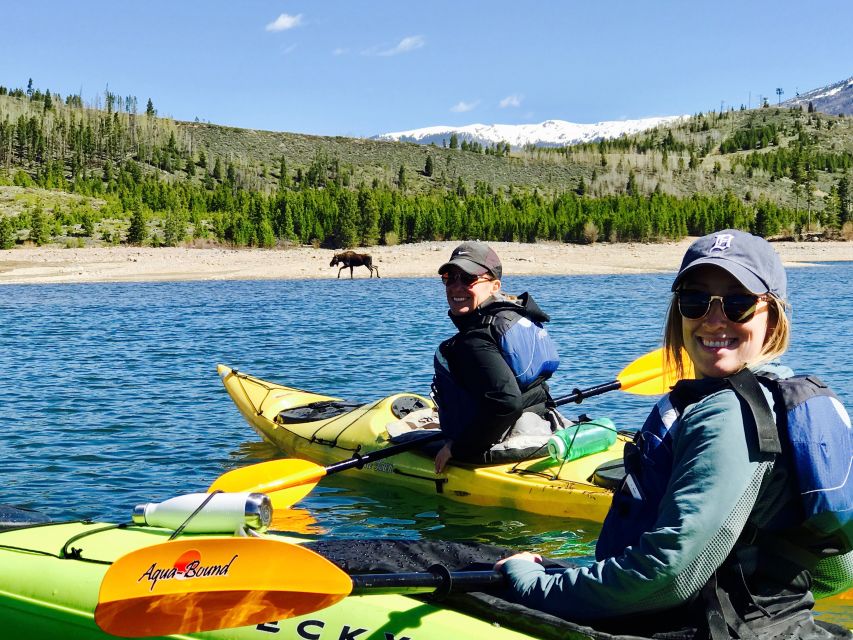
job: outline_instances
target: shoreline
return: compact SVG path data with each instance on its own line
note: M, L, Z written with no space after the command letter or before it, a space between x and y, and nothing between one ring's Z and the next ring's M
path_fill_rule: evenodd
M339 269L328 265L336 250L305 247L270 249L196 248L192 247L157 248L119 246L75 249L52 247L30 247L0 250L0 284L31 284L281 279L336 279ZM526 243L489 242L502 260L505 277L525 275L583 275L675 272L686 249L694 238L687 238L678 242L575 245L552 242ZM356 251L371 254L382 278L433 277L459 241L437 241L423 243L361 248ZM786 267L812 265L819 262L853 261L853 242L827 241L823 242L773 242ZM367 268L355 267L354 278L368 278ZM341 279L349 279L349 268L340 273Z

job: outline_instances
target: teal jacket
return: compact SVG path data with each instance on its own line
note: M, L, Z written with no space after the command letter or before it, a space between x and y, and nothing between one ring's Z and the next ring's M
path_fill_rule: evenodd
M774 457L760 453L745 424L739 401L733 390L726 389L713 394L686 408L670 429L673 439L673 466L671 478L653 526L641 536L637 544L626 548L618 557L607 558L585 567L569 569L558 574L546 574L541 564L519 559L507 561L501 568L509 580L510 598L529 606L570 620L585 621L672 609L692 599L728 557L751 515L763 511L756 501L765 476L773 473ZM853 585L853 553L822 560L813 572L812 591L819 596L841 591ZM770 371L780 377L789 377L793 373L786 367L770 363L755 371Z

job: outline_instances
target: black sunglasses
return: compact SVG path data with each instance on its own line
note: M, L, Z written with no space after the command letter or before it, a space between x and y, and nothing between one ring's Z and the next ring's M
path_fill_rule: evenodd
M691 290L677 291L678 309L682 316L689 319L700 319L709 313L711 305L714 300L719 300L726 317L732 322L740 324L745 323L752 319L756 311L758 302L768 299L766 295L744 294L734 294L723 296L712 295L706 292Z
M487 280L491 279L482 275L475 275L462 271L456 271L452 272L445 272L439 275L445 287L458 281L464 286L469 287L479 281L483 280Z

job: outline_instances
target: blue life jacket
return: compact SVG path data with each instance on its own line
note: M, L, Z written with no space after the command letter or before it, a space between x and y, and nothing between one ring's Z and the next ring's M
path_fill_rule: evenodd
M814 376L799 376L770 382L777 402L784 409L781 418L786 428L780 431L788 441L788 465L794 469L805 519L801 526L818 539L833 538L839 545L839 549L846 552L853 549L853 432L849 415L838 398L824 383Z
M853 550L853 432L849 416L840 401L829 388L814 376L800 376L784 379L761 377L761 381L773 394L777 407L775 423L755 377L747 370L723 380L683 381L659 401L632 442L626 444L624 456L626 476L615 495L596 546L596 559L619 556L625 548L637 544L641 535L652 528L672 472L672 427L687 406L728 385L745 400L755 416L760 450L767 452L784 454L779 461L793 470L803 510L781 510L785 520L775 519L770 526L774 530L802 527L841 553Z
M500 348L504 359L514 373L520 389L525 390L537 379L547 379L556 371L559 365L559 357L555 344L544 327L539 323L519 315L502 336L500 340Z
M539 381L547 380L559 367L559 357L554 341L542 325L512 310L502 310L495 315L484 318L485 323L494 326L502 356L514 374L520 390L524 392ZM466 430L475 417L480 399L475 397L456 380L450 370L448 362L441 349L455 338L450 338L436 349L434 359L433 398L437 404L441 428L451 440Z

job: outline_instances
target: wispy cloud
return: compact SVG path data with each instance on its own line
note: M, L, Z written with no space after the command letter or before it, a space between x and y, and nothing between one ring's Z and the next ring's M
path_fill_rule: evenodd
M344 55L349 53L349 49L345 48L339 48L341 47L337 48L332 51L332 55L337 56L339 56Z
M278 16L278 18L266 25L265 30L274 32L285 31L301 25L302 21L302 14L292 15L283 13Z
M517 94L513 94L503 98L499 103L500 108L507 108L511 107L515 108L520 107L523 99L523 95Z
M364 52L365 55L388 56L393 56L410 52L424 47L426 43L426 39L422 35L406 36L395 46L389 49L381 49L373 48Z
M449 110L457 113L462 113L471 111L476 108L480 101L470 102L460 101Z

